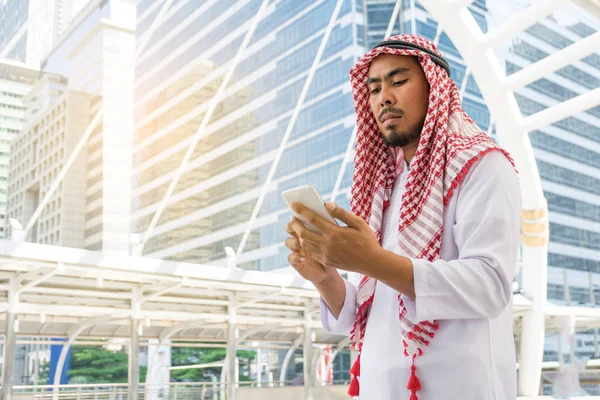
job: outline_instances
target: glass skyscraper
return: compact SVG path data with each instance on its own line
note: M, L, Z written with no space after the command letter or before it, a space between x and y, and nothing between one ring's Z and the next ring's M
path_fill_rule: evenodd
M225 259L225 247L237 248L272 164L335 5L335 0L305 1L272 1L235 72L223 99L217 107L170 201L144 249L144 255L181 261L220 263ZM134 170L133 231L145 232L209 105L261 2L257 0L183 0L172 5L157 26L136 64ZM280 196L282 190L309 183L314 184L326 199L334 187L354 124L354 113L348 71L364 50L365 40L363 1L345 0L342 8L288 143L238 264L242 268L268 270L287 266L287 252L283 246L284 226L289 220L289 212ZM139 44L165 2L146 0L138 3L137 35ZM348 166L344 174L338 202L347 207L352 167Z
M7 226L8 176L9 168L9 162L11 146L14 138L23 127L26 119L25 114L25 107L23 103L23 99L30 91L32 85L40 72L25 65L21 63L9 61L0 62L0 238L6 238Z
M66 32L74 17L87 6L94 8L101 2L88 0L45 0L41 1L27 0L2 0L0 4L0 46L1 58L27 63L37 68L51 50L60 40L62 34Z
M218 106L144 252L155 257L202 262L220 261L226 246L237 246L272 161L336 1L273 1L253 37L222 102ZM136 65L135 119L136 123L135 156L134 231L144 233L209 104L261 1L217 1L185 0L172 5L157 26ZM347 73L355 60L369 47L382 39L394 6L394 1L346 1L289 142L255 225L243 262L248 268L273 269L287 264L280 245L287 212L279 195L283 189L310 182L316 185L325 197L331 192L353 124L353 107ZM551 212L550 266L590 272L599 268L598 247L598 182L593 175L599 166L598 137L600 111L597 107L580 116L568 118L531 135ZM524 116L599 86L600 58L597 53L523 89L516 95ZM563 28L549 17L518 36L503 57L508 75L595 31L588 15ZM413 8L408 0L403 3L394 32L414 32L434 39L438 25L417 2ZM490 131L490 114L473 77L469 75L463 100L464 108L484 131ZM165 3L159 0L146 0L138 3L137 37L140 42ZM438 43L451 65L453 79L461 86L467 69L456 48L442 30ZM486 33L490 14L485 1L477 0L468 9ZM350 164L343 178L341 203L348 200L345 196L351 179ZM564 245L583 250L566 253ZM559 297L550 286L550 297Z
M29 14L29 1L17 0L7 0L0 3L0 49L4 49L13 39L17 41L6 55L6 58L18 61L25 62L27 53L27 32L19 33L27 22Z

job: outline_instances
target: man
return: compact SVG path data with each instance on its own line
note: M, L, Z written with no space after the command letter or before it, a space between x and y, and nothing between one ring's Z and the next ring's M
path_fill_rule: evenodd
M353 377L349 394L370 400L437 400L441 399L482 400L514 400L516 396L516 370L512 323L512 285L520 232L520 193L518 179L509 156L475 125L462 109L457 88L449 76L449 66L432 42L414 35L394 36L372 49L353 68L350 72L357 114L357 139L350 213L328 202L329 212L348 226L334 226L299 204L292 205L296 211L321 230L321 234L310 231L296 218L287 225L290 264L305 278L312 281L322 296L321 321L327 330L349 334L359 357L350 372ZM363 276L357 287L341 277L337 270L357 272Z

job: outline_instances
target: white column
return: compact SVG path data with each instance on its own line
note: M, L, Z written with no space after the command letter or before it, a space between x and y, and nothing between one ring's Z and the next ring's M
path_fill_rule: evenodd
M8 301L8 308L6 316L6 327L3 356L2 387L2 400L12 400L12 392L14 368L16 336L15 329L15 324L18 302L18 289L19 281L12 277L9 282Z
M39 349L40 351L40 344L35 344L35 349L34 370L34 376L33 381L34 387L37 387L39 383L39 378L40 354Z
M162 342L156 339L150 339L148 342L148 366L145 381L146 386L145 391L145 400L159 400L159 392L162 391L162 396L169 398L170 389L169 385L170 379L171 353L172 349L170 340L166 340ZM149 389L152 384L152 390ZM176 397L175 393L172 394Z
M314 377L312 362L312 356L313 352L312 345L311 312L310 303L308 303L305 310L304 343L303 352L304 374L304 384L305 400L313 400L313 395L312 391L313 387L313 375Z
M140 323L141 301L141 290L137 288L132 291L131 309L132 307L130 327L130 344L128 362L128 400L138 400L139 382L139 331Z
M128 400L138 400L139 380L140 376L139 371L139 338L138 329L140 325L140 320L132 318L131 321L131 333L129 354L128 361L128 373L129 391Z
M256 350L256 361L257 375L256 379L257 381L257 387L262 387L262 352L259 344L259 346Z
M541 247L529 247L523 246L523 292L527 294L533 302L533 309L522 317L520 356L520 363L518 385L519 395L538 395L542 371L542 365L544 348L545 328L544 306L546 301L547 287L547 269L541 267L547 265L547 249L545 245ZM530 265L530 261L537 264Z
M227 392L228 393L227 400L236 400L236 391L237 361L237 340L238 336L236 318L235 299L231 299L231 303L229 307L228 335L227 338L227 355L226 359L227 365L227 383L228 387Z

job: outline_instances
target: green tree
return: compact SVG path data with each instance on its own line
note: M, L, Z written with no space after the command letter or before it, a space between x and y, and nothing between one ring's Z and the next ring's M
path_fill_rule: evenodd
M125 352L108 350L101 346L73 346L71 353L71 366L68 372L70 383L126 383L128 379L128 356ZM225 360L226 349L212 348L174 347L172 351L171 360L172 366L178 366L208 363ZM202 369L176 370L172 372L172 380L178 382L200 382L209 380L204 374L212 374L219 376L221 372L220 366ZM255 351L238 350L237 355L240 360L240 365L248 365L255 357ZM40 382L49 382L49 365L46 361L40 368ZM143 366L140 369L140 383L145 381L147 367ZM250 378L240 375L240 380L244 381Z
M71 353L71 366L68 373L70 382L85 383L127 383L128 379L128 355L121 351L117 352L108 350L101 346L73 346ZM145 381L146 367L140 367L140 382Z
M216 348L203 348L181 347L177 347L172 349L172 358L171 362L173 366L180 366L189 365L210 363L224 360L226 355L226 349ZM221 367L210 367L212 368L176 370L172 371L172 380L176 382L200 382L209 380L204 374L212 374L220 377ZM255 351L237 350L237 356L240 360L240 364L249 363L255 358ZM246 380L250 378L240 375L240 380Z
M44 361L44 362L40 364L39 371L38 379L39 383L43 385L46 384L50 384L49 377L49 361Z

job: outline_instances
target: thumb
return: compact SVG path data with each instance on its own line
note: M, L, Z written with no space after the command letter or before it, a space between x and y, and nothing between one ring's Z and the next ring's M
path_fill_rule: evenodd
M357 229L361 227L364 222L361 218L353 214L331 202L327 202L326 207L330 215L335 218L343 222L348 226Z

